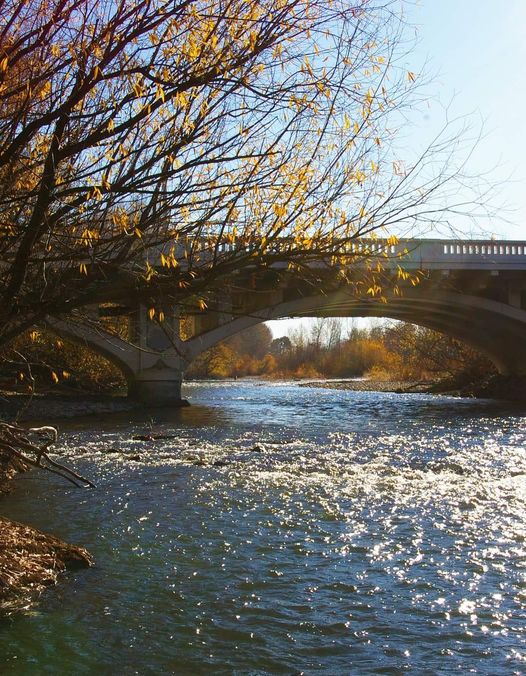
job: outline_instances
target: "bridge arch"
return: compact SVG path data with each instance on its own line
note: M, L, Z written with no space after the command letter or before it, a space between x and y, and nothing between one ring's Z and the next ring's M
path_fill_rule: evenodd
M111 334L94 326L61 319L48 317L45 324L49 330L61 338L65 338L77 344L87 348L96 354L108 360L122 372L127 381L134 378L134 370L133 355L130 355L130 347L128 343L117 335Z
M188 354L193 359L222 340L261 322L288 317L374 317L395 319L421 325L459 339L487 356L502 374L526 374L526 311L505 304L475 296L444 292L423 293L419 292L392 297L386 302L370 299L357 298L348 291L342 290L330 294L310 296L264 308L247 316L240 317L187 341Z

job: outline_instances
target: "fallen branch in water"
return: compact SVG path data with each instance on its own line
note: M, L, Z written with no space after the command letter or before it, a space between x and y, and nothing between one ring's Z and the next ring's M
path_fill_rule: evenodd
M89 486L94 487L93 483L81 475L66 466L51 459L46 451L56 442L58 435L56 428L48 426L25 429L17 425L0 422L0 464L6 469L10 467L21 468L31 466L43 469L59 476L79 487Z

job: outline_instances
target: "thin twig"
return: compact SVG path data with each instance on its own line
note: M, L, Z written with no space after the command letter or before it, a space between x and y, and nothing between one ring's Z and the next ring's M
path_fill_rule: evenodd
M86 486L95 487L91 481L66 466L51 459L46 451L56 442L58 435L56 428L48 426L37 428L24 429L17 424L0 423L0 455L5 463L9 464L15 458L23 463L40 468L57 475L79 487ZM28 433L36 435L45 441L40 444L33 443L28 437Z

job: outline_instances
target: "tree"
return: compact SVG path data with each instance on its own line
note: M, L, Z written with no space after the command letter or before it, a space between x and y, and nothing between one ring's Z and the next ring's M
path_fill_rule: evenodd
M467 381L481 379L489 374L495 373L495 368L489 359L468 345L452 337L439 333L428 328L402 322L393 322L383 328L383 343L387 351L398 358L400 372L404 372L406 377L413 378L437 377L457 379Z
M341 341L342 335L342 319L334 317L317 317L311 325L310 334L310 342L314 344L319 349L323 347L330 349L337 347Z
M290 338L287 336L282 336L272 340L269 350L270 354L276 357L281 357L286 354L292 350L292 344Z
M218 378L225 378L233 375L238 355L228 346L224 343L218 343L216 346L200 354L190 367L188 373L189 377L194 377L201 378L205 377Z
M397 65L404 22L392 0L224 0L100 0L5 0L0 21L0 249L2 272L0 283L0 346L48 315L61 315L94 303L128 301L131 296L148 306L176 303L205 307L207 294L229 282L238 270L286 262L283 274L309 275L308 261L335 254L344 266L356 260L346 247L350 240L388 230L394 223L428 218L426 201L447 180L443 170L419 178L426 156L404 171L389 151L394 128L391 114L411 105L416 76ZM428 149L435 168L438 153L449 147L440 140Z
M226 340L226 344L237 353L241 355L247 355L259 360L264 358L270 350L272 339L272 333L268 326L263 324L257 324L237 334Z

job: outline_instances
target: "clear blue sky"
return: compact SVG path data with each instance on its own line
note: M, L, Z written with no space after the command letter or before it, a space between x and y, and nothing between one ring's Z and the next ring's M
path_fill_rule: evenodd
M445 107L449 106L449 114L453 116L472 116L474 126L483 124L483 136L471 163L472 172L493 170L489 178L499 186L495 202L506 206L509 210L505 215L509 223L497 220L483 227L501 238L526 239L526 0L503 0L498 3L493 0L414 0L405 4L408 22L415 26L417 46L408 57L408 68L416 73L424 68L431 77L431 84L426 89L430 96L429 106L415 115L415 139L423 145L443 123ZM275 336L285 335L298 319L268 323Z
M491 0L413 0L406 8L409 23L416 26L417 46L409 58L413 70L418 72L423 66L432 77L432 83L428 89L431 95L428 112L419 114L416 120L422 137L432 134L444 116L443 107L451 103L450 114L458 116L471 115L475 126L483 122L483 135L470 167L481 172L495 168L488 177L496 183L502 183L495 201L506 205L511 210L505 215L512 223L492 222L491 229L496 235L526 240L526 0L505 0L498 3Z

